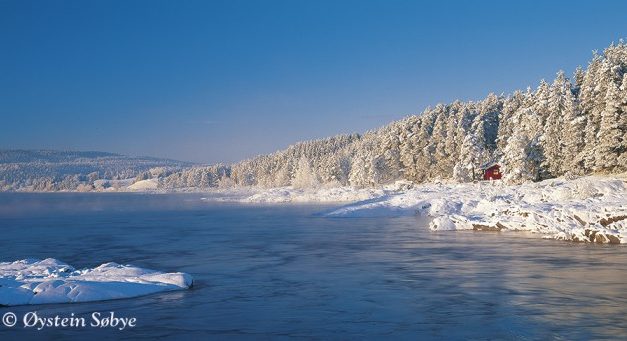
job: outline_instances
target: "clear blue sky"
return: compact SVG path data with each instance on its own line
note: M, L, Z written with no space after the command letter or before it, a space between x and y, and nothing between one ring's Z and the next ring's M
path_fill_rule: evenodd
M501 93L536 85L541 78L551 79L560 68L569 73L590 59L592 49L601 49L627 34L627 1L432 1L270 1L56 1L0 0L0 148L37 148L108 151L134 155L147 155L210 163L232 161L280 149L296 141L350 132L362 132L444 101L481 99L491 91Z

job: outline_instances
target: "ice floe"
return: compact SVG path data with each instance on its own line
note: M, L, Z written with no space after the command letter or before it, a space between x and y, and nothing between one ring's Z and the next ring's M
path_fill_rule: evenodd
M76 270L71 266L55 259L50 258L43 260L28 259L11 262L0 262L0 306L7 306L33 304L68 303L109 300L136 297L160 292L186 289L191 287L193 281L191 275L184 273L165 273L117 263L106 263L91 269Z

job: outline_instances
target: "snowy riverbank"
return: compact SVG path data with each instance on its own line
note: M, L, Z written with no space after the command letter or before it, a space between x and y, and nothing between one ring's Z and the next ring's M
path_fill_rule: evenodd
M135 297L160 292L186 289L191 287L193 280L189 274L181 273L165 273L127 265L121 265L114 263L106 263L92 269L76 270L69 265L55 259L50 258L41 261L32 259L0 263L0 306L7 306L33 304L67 303L97 301Z
M545 238L574 241L619 244L627 244L627 173L609 176L596 175L572 179L560 178L519 185L505 185L502 181L469 183L443 183L415 185L402 181L376 188L324 187L301 189L292 187L268 188L256 187L192 188L170 189L160 188L159 183L153 179L139 181L129 187L120 187L114 191L152 193L191 192L204 194L203 200L209 202L214 201L250 203L343 203L347 205L325 214L330 217L364 217L410 215L420 215L432 218L430 228L435 231L448 230L511 231L528 231Z
M430 225L431 230L529 231L545 238L575 241L605 243L627 243L627 174L615 176L590 176L569 180L561 178L519 185L506 185L501 182L484 182L460 184L427 184L412 186L402 182L379 189L363 189L337 188L314 190L301 190L290 187L257 191L238 201L247 202L281 203L288 202L341 202L358 201L325 214L330 217L365 217L407 215L422 215L432 218Z
M284 187L268 189L252 189L249 195L238 200L239 202L258 203L291 203L321 202L330 203L332 202L341 203L362 201L385 196L410 188L412 185L407 182L400 181L393 184L376 188L329 187L325 188L309 189L298 189L291 187Z
M450 184L422 185L406 191L381 196L377 198L348 205L326 214L331 217L344 217L392 215L423 215L433 218L430 224L432 230L530 231L546 238L575 241L605 243L627 243L627 189L626 176L613 177L592 176L569 180L561 178L520 185L506 186L499 182L485 182L466 184Z

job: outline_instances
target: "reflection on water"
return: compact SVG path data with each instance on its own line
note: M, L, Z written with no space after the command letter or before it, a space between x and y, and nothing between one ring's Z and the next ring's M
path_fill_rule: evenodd
M49 337L145 338L276 338L293 337L345 339L371 338L522 339L575 339L624 338L627 334L627 249L621 246L576 244L542 239L519 234L460 232L429 232L419 218L330 219L314 215L328 206L260 206L219 204L201 201L199 195L69 194L1 194L0 199L0 260L6 261L31 257L55 257L78 267L90 267L109 260L168 271L185 271L195 276L196 284L192 290L118 301L36 307L39 314L88 316L93 311L109 311L138 318L138 328L123 331L103 330L50 329L39 331L0 327L0 339ZM0 308L0 314L10 311L22 314L35 307Z

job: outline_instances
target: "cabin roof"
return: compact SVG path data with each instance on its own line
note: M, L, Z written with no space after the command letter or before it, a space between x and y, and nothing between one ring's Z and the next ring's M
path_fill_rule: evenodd
M491 161L484 164L480 167L482 170L486 170L495 166L499 166L499 164L497 162Z

